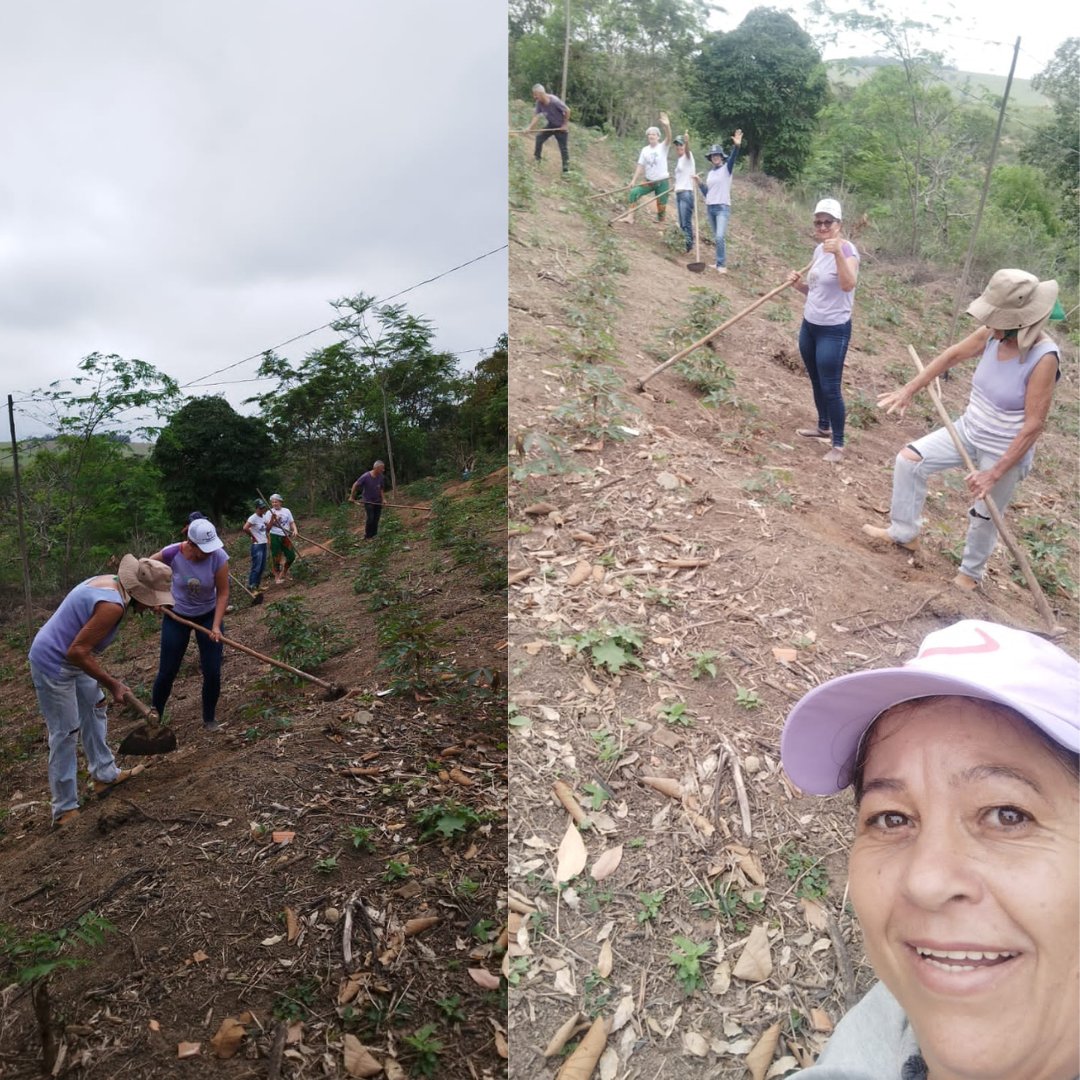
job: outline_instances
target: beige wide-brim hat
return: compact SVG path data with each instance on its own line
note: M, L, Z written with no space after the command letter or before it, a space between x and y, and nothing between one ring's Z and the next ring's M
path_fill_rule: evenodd
M1037 338L1052 312L1059 290L1056 280L1041 281L1034 275L1020 269L1001 269L993 275L983 293L967 307L967 313L989 329L1006 330L1019 329L1023 331L1018 337L1021 347L1028 348Z
M117 573L118 578L125 589L132 597L149 607L172 605L174 601L171 590L172 571L170 567L162 562L147 558L140 559L131 554L126 554L121 561Z

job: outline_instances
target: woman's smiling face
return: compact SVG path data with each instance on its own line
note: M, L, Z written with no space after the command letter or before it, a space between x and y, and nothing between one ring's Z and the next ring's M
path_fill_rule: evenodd
M866 761L849 873L851 895L874 969L905 1010L934 1080L958 1077L1074 1077L1080 1069L1080 962L1078 958L1080 839L1077 779L1020 717L998 705L961 697L943 697L908 703L889 711L874 727Z

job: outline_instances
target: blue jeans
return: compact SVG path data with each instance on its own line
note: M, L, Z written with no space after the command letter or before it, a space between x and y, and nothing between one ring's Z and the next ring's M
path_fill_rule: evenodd
M266 566L268 543L251 544L251 566L248 581L249 589L254 590L258 588Z
M164 615L162 622L159 669L153 685L151 697L154 709L163 717L166 704L186 651L192 630ZM202 690L202 718L204 724L213 723L220 692L223 643L212 641L206 634L196 633L203 681ZM212 628L214 612L210 611L200 615L183 617L208 629Z
M93 677L73 665L63 664L57 677L49 677L31 661L30 672L48 734L48 777L52 799L51 807L53 820L79 806L77 782L77 746L80 736L91 777L102 782L114 781L120 772L106 743L107 723L104 691Z
M679 225L683 232L686 240L686 252L692 250L694 243L693 217L694 209L694 191L676 191L676 197Z
M710 222L716 240L716 267L721 268L726 266L726 252L725 237L731 210L730 205L707 204Z
M843 448L846 410L841 390L844 363L851 333L851 320L839 325L823 326L810 323L804 319L801 325L799 337L799 349L811 382L819 431L831 431L833 447Z

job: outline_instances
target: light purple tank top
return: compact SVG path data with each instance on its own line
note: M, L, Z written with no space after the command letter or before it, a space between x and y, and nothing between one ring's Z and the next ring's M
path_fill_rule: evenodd
M118 591L107 588L93 588L88 583L89 579L71 590L59 607L37 633L30 648L29 658L37 668L53 679L60 675L62 666L71 664L67 659L67 652L75 638L92 616L96 604L103 601L117 604L122 608L127 607ZM100 653L110 644L119 628L119 622L93 649L93 653Z

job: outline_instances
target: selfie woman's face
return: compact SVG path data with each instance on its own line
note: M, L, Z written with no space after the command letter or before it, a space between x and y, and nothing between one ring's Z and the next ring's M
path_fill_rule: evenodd
M906 1010L934 1080L964 1077L1072 1077L1078 1073L1080 1015L1078 801L1076 778L1026 723L1007 709L966 698L948 697L901 705L879 720L871 737L849 871L851 894L874 970Z

